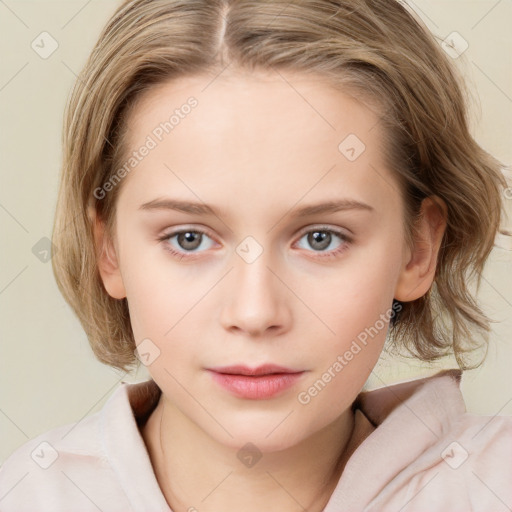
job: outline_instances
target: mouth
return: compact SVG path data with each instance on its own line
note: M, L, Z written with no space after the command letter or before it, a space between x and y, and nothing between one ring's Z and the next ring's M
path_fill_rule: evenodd
M222 389L239 398L256 400L269 399L281 394L296 385L306 370L297 370L271 364L273 365L263 365L256 368L252 368L242 365L223 367L210 368L206 369L211 373L214 382L219 385Z
M301 373L305 370L298 370L272 364L266 364L255 368L253 368L243 365L237 365L221 367L208 368L208 370L223 374L232 375L254 376L254 377L266 375L287 374Z

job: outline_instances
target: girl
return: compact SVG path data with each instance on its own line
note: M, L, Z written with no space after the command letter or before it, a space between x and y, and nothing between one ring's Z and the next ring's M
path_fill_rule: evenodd
M488 330L488 320L468 291L469 279L481 272L501 222L503 180L498 162L477 145L468 131L463 85L445 53L402 4L394 0L264 0L130 0L121 5L102 33L75 87L67 109L62 180L54 228L54 271L61 291L80 319L98 360L125 371L138 362L147 366L152 379L136 384L122 384L99 412L78 423L53 429L16 450L0 472L0 506L3 511L278 511L505 510L512 507L512 419L504 417L482 417L466 414L458 383L478 334ZM380 356L388 333L395 346L404 346L425 362L453 352L461 368L369 392L360 392Z

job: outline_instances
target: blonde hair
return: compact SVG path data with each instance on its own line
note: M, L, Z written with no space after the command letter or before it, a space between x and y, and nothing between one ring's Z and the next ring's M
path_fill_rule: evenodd
M500 187L506 187L499 162L477 144L468 131L467 91L458 72L433 37L400 2L393 0L261 0L131 0L122 4L105 27L73 89L66 108L63 136L63 166L52 240L58 248L52 260L58 287L80 320L98 360L124 371L136 363L135 343L126 299L118 300L108 295L99 276L93 230L88 208L94 208L107 227L107 233L113 234L116 201L123 182L99 199L93 193L115 178L127 149L123 146L127 115L140 95L154 86L174 78L196 74L219 74L227 65L246 70L292 70L328 78L332 84L362 100L380 106L380 119L386 139L386 156L400 186L405 206L404 230L409 244L414 242L414 228L423 198L436 195L447 205L447 226L439 253L434 283L428 292L417 300L401 303L400 314L392 319L390 333L394 342L427 362L453 352L462 368L466 364L463 355L474 348L474 331L488 333L490 321L476 303L467 286L475 276L479 287L481 271L490 252L503 214Z

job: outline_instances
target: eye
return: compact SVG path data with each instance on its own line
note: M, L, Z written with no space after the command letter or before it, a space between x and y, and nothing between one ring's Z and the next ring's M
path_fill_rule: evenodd
M212 247L212 244L204 243L206 237L211 240L206 231L195 229L182 229L174 232L164 234L162 237L158 238L159 241L165 243L165 248L173 254L182 257L187 257L187 253L201 252ZM173 243L171 242L175 239Z
M181 259L194 257L196 253L200 253L211 248L214 243L207 231L195 228L196 229L182 229L167 233L157 239L164 244L165 249L175 256ZM309 252L317 253L314 257L331 258L335 257L348 248L348 245L352 242L351 238L342 232L328 227L322 226L303 232L298 242L305 239L307 244L314 250ZM208 239L212 243L204 243ZM342 241L337 243L336 240Z
M302 234L299 241L305 239L307 244L317 253L319 257L334 257L344 251L352 241L352 239L340 231L325 227L317 227L319 228L310 229ZM341 240L341 244L336 242L336 239Z

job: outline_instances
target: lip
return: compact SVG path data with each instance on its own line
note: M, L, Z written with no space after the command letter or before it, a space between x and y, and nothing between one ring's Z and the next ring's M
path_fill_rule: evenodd
M297 370L273 364L264 364L255 368L251 368L245 365L235 365L229 366L208 368L208 370L213 371L217 373L239 375L243 375L256 376L272 374L295 373L301 372L303 370Z
M237 365L238 366L223 367L208 369L211 374L214 381L232 394L240 398L257 400L268 399L276 396L282 393L296 384L305 371L299 371L275 365L263 365L253 369L243 365Z

